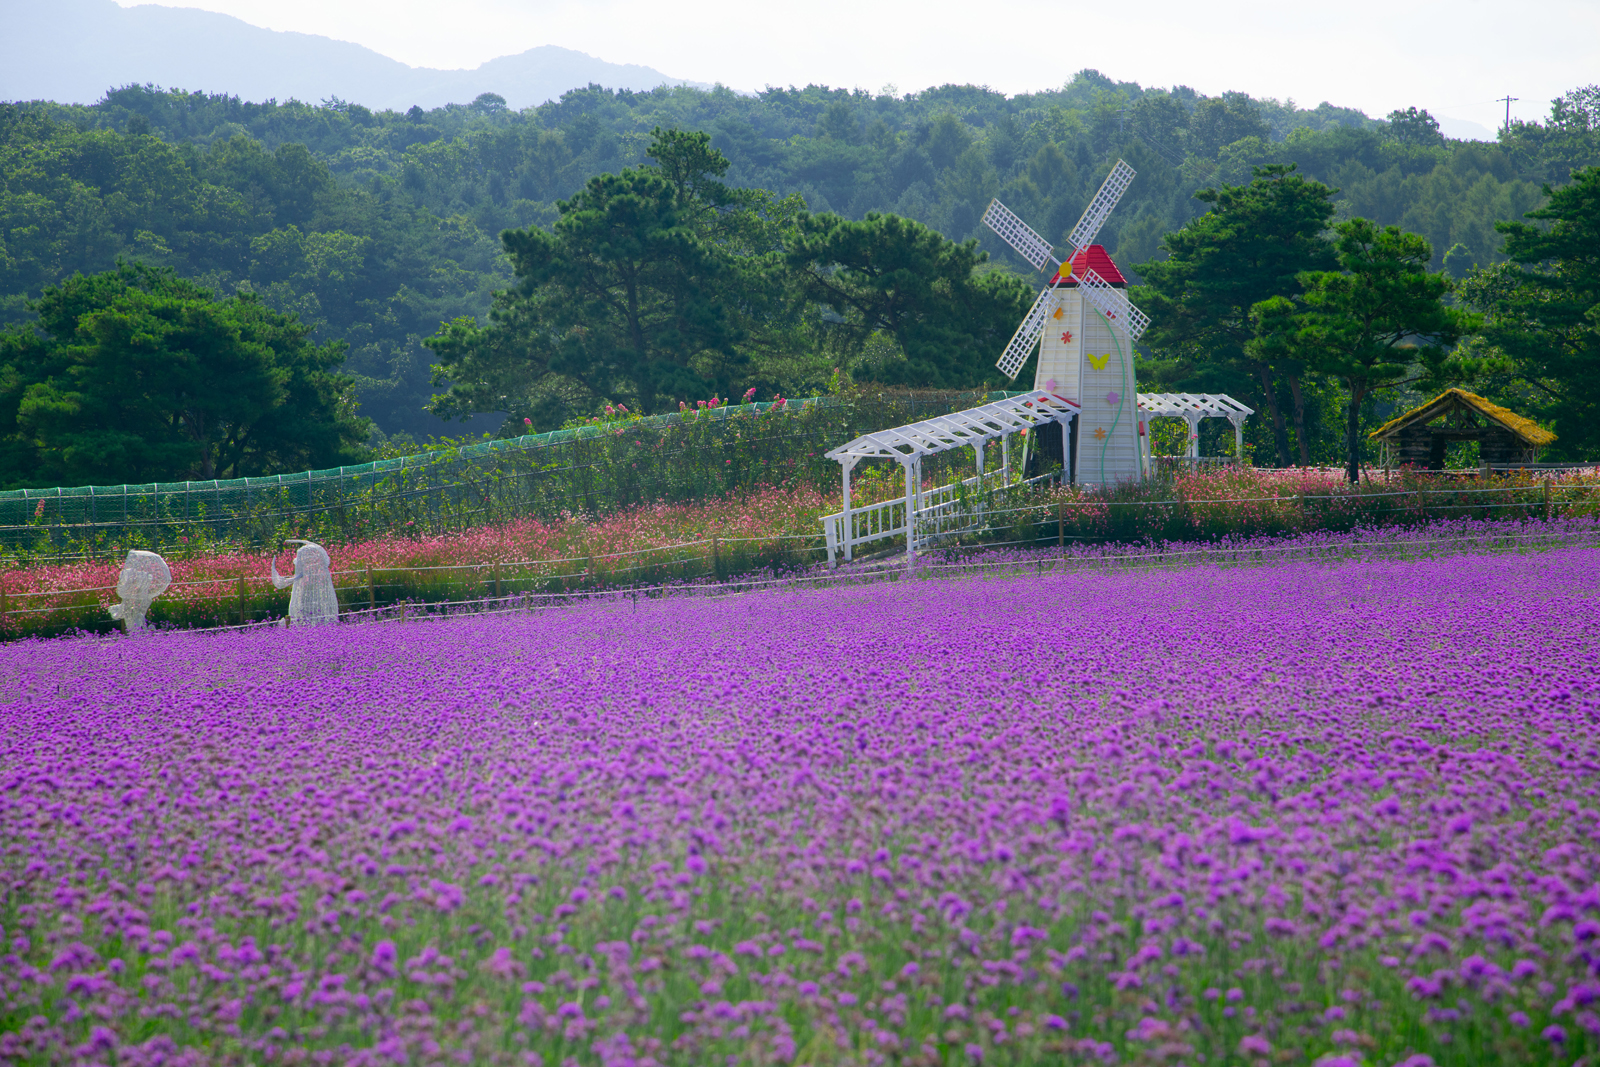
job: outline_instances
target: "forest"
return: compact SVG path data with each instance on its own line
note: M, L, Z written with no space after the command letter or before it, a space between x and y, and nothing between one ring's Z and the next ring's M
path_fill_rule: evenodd
M1592 88L1555 101L1545 123L1513 123L1495 144L1444 140L1430 116L1411 107L1377 120L1350 109L1119 82L1085 69L1058 90L1009 97L982 87L949 85L908 94L793 86L744 95L725 89L664 88L644 93L588 87L519 113L492 94L443 109L375 112L345 101L252 103L225 95L129 85L90 107L37 102L0 105L0 326L30 322L46 288L127 262L164 270L221 299L247 297L303 323L311 344L343 348L340 380L371 424L368 446L400 448L433 434L551 428L624 398L614 375L505 401L467 401L430 367L451 360L450 337L481 324L527 280L529 247L501 243L501 233L546 234L597 177L660 166L650 154L662 131L701 131L716 158L717 210L748 221L737 237L752 259L782 260L782 280L766 279L759 308L731 301L743 319L716 335L717 366L660 386L693 400L693 388L799 395L824 389L836 373L906 385L999 385L978 353L1037 276L978 222L986 203L997 196L1049 239L1060 241L1116 158L1127 158L1140 175L1099 237L1130 276L1167 255L1164 239L1209 211L1201 190L1247 185L1261 167L1284 167L1331 188L1332 224L1360 217L1425 239L1430 269L1486 294L1508 258L1496 224L1520 219L1581 167L1600 164L1600 120ZM855 241L892 240L904 265L932 265L925 305L960 288L971 322L955 327L921 311L912 331L905 310L861 291L846 308L827 282ZM1302 397L1313 459L1336 460L1342 445L1339 385L1311 374ZM1146 351L1152 382L1180 388L1193 371L1173 352ZM1410 399L1404 383L1369 396L1363 418L1376 419ZM915 349L950 341L956 327L960 367L930 365ZM1261 385L1245 375L1233 385L1259 409ZM1506 377L1505 400L1528 393Z

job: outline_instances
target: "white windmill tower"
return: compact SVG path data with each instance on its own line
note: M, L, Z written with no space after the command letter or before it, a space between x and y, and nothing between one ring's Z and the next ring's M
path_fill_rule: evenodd
M1133 345L1150 320L1126 298L1126 281L1103 248L1092 240L1134 178L1135 171L1120 159L1068 236L1071 251L1065 263L1055 258L1053 246L995 199L987 209L982 220L1038 270L1052 269L1054 273L996 363L1000 370L1013 380L1036 346L1040 346L1035 386L1079 405L1076 433L1076 482L1111 483L1121 480L1140 480L1146 474L1141 422L1133 360Z

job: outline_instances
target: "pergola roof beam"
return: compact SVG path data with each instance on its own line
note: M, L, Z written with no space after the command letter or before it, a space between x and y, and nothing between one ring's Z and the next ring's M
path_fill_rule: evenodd
M1138 407L1149 416L1160 417L1202 418L1219 417L1237 421L1255 413L1253 409L1225 394L1149 393L1139 393L1138 398Z
M939 416L903 426L869 433L826 452L826 457L840 461L863 458L888 458L900 461L970 446L1051 421L1059 421L1077 412L1078 404L1045 391L1039 390L962 411Z

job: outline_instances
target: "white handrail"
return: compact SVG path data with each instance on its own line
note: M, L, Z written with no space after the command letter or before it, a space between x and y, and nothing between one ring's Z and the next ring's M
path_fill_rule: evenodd
M981 529L987 509L987 500L995 491L1008 487L1010 470L1003 470L986 476L975 476L919 492L923 504L912 510L915 531L907 555L932 545L937 539ZM849 560L859 546L906 536L906 498L902 496L874 504L852 508L822 517L829 567L836 567L839 555ZM1023 480L1017 484L1023 486L1054 478L1054 473ZM966 501L972 510L964 511L962 490L967 490ZM957 525L948 525L955 518Z

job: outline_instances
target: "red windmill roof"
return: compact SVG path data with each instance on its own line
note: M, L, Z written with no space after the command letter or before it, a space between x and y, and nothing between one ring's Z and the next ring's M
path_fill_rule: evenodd
M1126 281L1102 245L1094 244L1080 251L1066 263L1062 267L1053 281L1054 285L1076 285L1077 279L1070 276L1081 272L1086 265L1108 284L1118 287L1126 287Z

